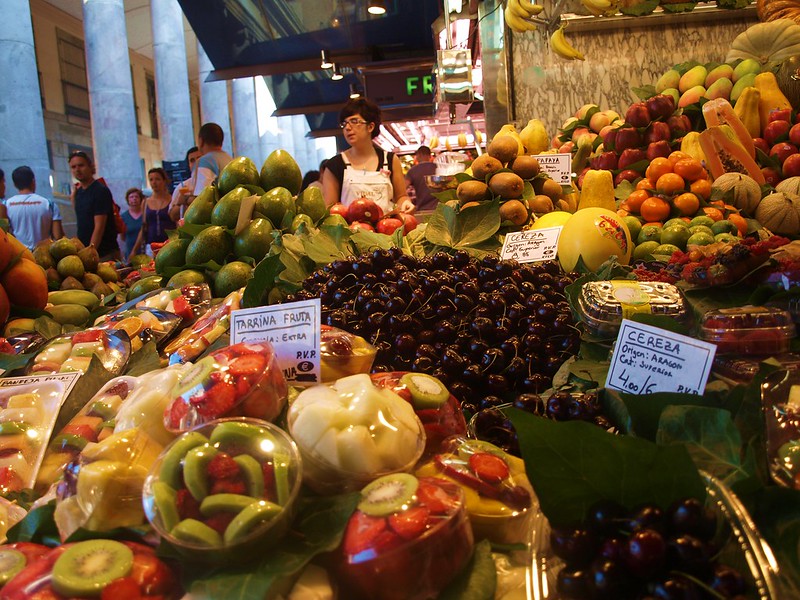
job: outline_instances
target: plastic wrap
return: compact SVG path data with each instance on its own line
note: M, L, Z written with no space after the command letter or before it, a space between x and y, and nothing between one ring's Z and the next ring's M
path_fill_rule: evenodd
M46 374L60 372L85 372L89 367L93 356L97 356L105 369L114 375L120 374L126 365L131 353L130 340L126 332L119 330L105 330L93 328L59 336L49 341L37 354L27 368L28 374Z

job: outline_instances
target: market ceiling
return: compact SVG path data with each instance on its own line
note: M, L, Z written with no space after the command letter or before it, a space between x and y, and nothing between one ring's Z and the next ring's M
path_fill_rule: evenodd
M277 107L276 115L307 114L311 131L331 131L337 128L339 107L348 99L351 84L360 85L355 69L394 68L415 65L430 69L435 55L431 25L441 13L441 0L385 0L386 13L378 17L367 13L368 0L223 0L216 2L197 2L193 0L178 0L186 17L215 68L212 77L220 80L264 74ZM401 118L423 117L431 114L430 102L425 106L384 106ZM337 81L331 80L332 70L322 70L320 66L323 48L342 71L344 77Z

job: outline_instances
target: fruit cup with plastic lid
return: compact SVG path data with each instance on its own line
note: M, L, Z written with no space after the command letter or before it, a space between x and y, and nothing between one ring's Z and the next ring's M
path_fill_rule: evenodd
M343 377L360 373L369 373L376 355L376 349L363 338L334 327L321 325L320 350L321 376L323 383L329 383Z

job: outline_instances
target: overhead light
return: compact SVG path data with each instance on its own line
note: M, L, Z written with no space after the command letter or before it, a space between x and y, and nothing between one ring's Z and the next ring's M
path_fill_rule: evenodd
M358 85L353 83L351 83L349 87L350 88L350 92L349 97L352 99L356 99L361 97L362 95Z
M333 71L333 73L331 77L332 80L337 81L343 79L343 76L339 69L338 64L337 66L334 62L332 65Z
M329 69L335 65L329 60L327 52L325 49L321 49L321 69Z
M381 15L386 13L386 9L384 0L369 0L368 7L368 13L375 15Z

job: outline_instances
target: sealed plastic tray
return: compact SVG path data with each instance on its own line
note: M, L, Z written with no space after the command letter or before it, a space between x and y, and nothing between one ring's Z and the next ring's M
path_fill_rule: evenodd
M110 314L114 315L120 312L134 308L141 309L157 309L176 314L182 318L184 326L192 323L207 311L211 304L212 295L208 284L188 284L178 288L155 290L121 305Z
M243 291L238 289L230 294L218 304L208 309L194 324L180 332L163 350L169 356L170 364L181 363L193 360L199 356L215 341L229 329L231 312L239 309Z
M767 375L761 387L762 402L767 432L767 451L770 473L774 481L780 485L800 489L800 371L790 370L780 370Z
M758 372L763 361L777 366L783 370L795 370L800 368L800 354L794 353L785 353L774 356L755 356L751 357L732 355L724 355L715 357L711 373L721 379L743 384L749 383Z
M85 372L89 367L93 356L97 356L105 369L115 375L120 374L127 363L131 352L130 340L126 332L119 330L104 330L93 328L86 330L59 336L49 341L39 352L28 366L28 374L45 374L59 372Z
M321 377L323 383L329 383L343 377L360 373L369 373L377 352L375 347L368 343L364 338L331 326L322 325L321 329L320 348Z
M126 332L131 340L131 351L136 352L149 341L154 341L159 348L163 347L171 336L181 324L182 320L178 315L157 309L130 309L100 318L95 324L95 328L110 330L118 329Z
M688 325L691 321L691 312L680 290L672 284L660 282L639 282L631 280L589 281L582 286L578 302L580 317L585 324L589 332L597 336L608 337L616 336L623 319L637 313L661 315L672 317Z
M771 355L788 352L792 338L796 337L796 330L790 314L786 311L774 307L754 306L745 306L733 308L708 311L703 317L700 329L700 338L717 345L717 354L756 355Z

